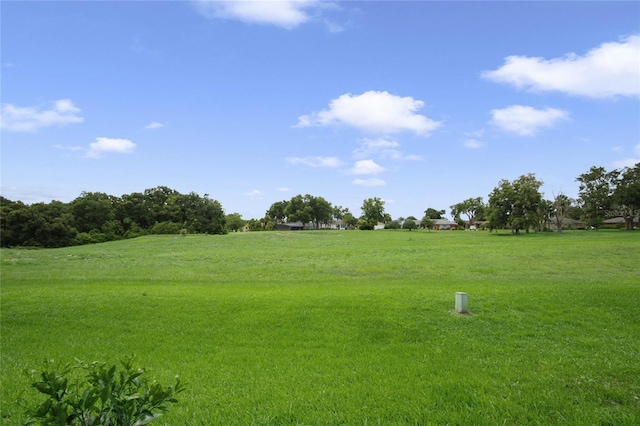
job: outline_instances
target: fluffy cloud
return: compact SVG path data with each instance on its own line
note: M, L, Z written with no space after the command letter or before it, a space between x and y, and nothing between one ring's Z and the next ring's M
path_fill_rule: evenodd
M152 122L144 127L146 128L144 129L155 129L165 127L165 125L161 123L157 122Z
M422 157L418 155L406 155L401 151L395 148L401 147L397 141L389 140L384 138L374 139L368 139L366 138L361 141L361 146L353 151L354 156L358 158L377 157L385 159L398 160L422 160Z
M250 198L248 199L255 200L261 200L264 198L262 193L260 190L254 189L254 190L241 194L248 197Z
M473 149L478 149L484 147L485 145L484 143L475 139L468 139L464 141L464 145L466 148Z
M53 147L60 150L70 151L74 152L79 151L81 151L85 149L81 146L70 146L58 144L54 144Z
M615 161L613 163L613 167L621 169L622 168L629 167L629 168L633 167L637 164L640 163L640 144L639 144L634 147L634 154L638 156Z
M63 125L83 122L84 118L79 115L81 110L75 106L71 100L67 99L63 99L53 102L50 109L43 109L36 107L18 107L11 104L6 104L2 106L2 113L0 119L0 127L8 131L21 132L34 132L41 128L56 125Z
M377 174L382 172L386 170L385 168L379 165L372 160L363 160L355 162L354 167L350 170L350 174L366 175L364 174Z
M622 39L618 42L604 43L581 56L571 53L562 58L548 60L540 57L512 56L507 57L503 66L495 70L483 72L483 77L493 81L511 84L519 88L524 88L536 91L557 91L596 98L602 98L618 96L640 96L640 35L634 35Z
M370 178L368 179L356 179L352 181L352 184L360 186L375 187L380 186L384 186L387 184L384 180L376 178Z
M558 122L568 118L568 112L554 108L538 109L528 106L515 105L502 109L495 109L491 111L493 119L489 122L506 132L513 133L523 136L533 136L540 128L551 127Z
M137 145L128 139L115 139L102 137L98 137L95 142L91 143L86 157L98 158L107 153L121 153L125 154L133 152Z
M315 168L320 167L327 167L332 168L339 167L343 163L336 157L323 157L318 156L314 157L306 157L302 158L298 157L289 157L285 159L292 164L300 164Z
M195 3L199 11L208 18L218 18L238 20L245 23L252 24L266 24L279 26L288 29L292 29L310 20L309 10L320 6L321 1L315 0L289 0L267 1L262 0L258 1L234 1L200 0Z
M369 91L359 95L345 94L329 102L329 109L299 117L297 127L322 126L334 124L340 124L356 128L367 132L381 134L395 133L403 131L411 131L417 134L426 135L439 127L439 123L415 112L424 107L424 102L410 97L402 97L391 94L385 91Z

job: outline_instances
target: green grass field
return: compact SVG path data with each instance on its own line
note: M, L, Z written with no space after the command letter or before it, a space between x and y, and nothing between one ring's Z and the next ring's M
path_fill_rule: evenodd
M154 424L181 425L433 425L562 424L591 425L640 425L640 235L636 232L577 232L520 235L463 232L389 231L248 232L223 236L152 236L104 244L48 250L2 250L0 422L14 426L24 422L24 406L41 399L23 371L42 368L44 360L53 359L59 364L98 360L114 363L128 354L165 385L178 373L187 387L169 413ZM453 312L455 291L467 291L472 315L457 315Z

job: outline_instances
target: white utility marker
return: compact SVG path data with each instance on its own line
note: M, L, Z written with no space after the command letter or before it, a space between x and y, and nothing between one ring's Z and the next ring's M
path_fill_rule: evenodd
M457 313L461 313L465 314L468 313L467 293L465 292L456 292L455 301L455 310Z

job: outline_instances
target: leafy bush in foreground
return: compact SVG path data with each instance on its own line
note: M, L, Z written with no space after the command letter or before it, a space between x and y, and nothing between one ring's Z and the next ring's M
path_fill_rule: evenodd
M120 362L122 367L119 371L117 365L109 366L101 361L88 364L79 361L77 365L65 368L61 373L48 368L40 374L40 380L31 385L40 392L49 397L29 413L30 417L26 425L133 426L145 425L156 419L169 409L167 403L176 403L175 395L185 390L177 376L175 384L165 388L155 380L150 382L141 376L146 372L142 368L134 367L132 359L127 358ZM68 377L74 369L84 370L86 382Z

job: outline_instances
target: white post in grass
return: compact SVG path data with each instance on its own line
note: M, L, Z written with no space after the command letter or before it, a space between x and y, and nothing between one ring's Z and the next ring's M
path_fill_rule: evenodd
M455 312L464 314L468 313L467 297L467 293L463 292L456 292L455 303Z

